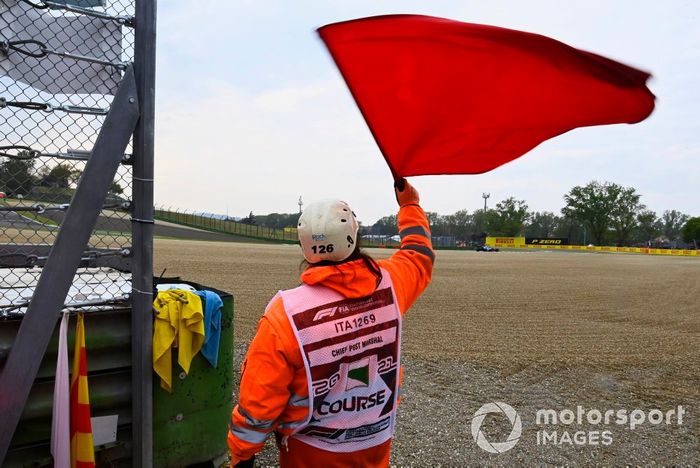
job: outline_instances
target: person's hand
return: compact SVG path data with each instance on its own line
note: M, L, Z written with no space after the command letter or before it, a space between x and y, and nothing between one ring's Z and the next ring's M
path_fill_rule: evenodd
M404 177L395 181L394 186L396 198L398 203L400 207L402 207L413 204L418 205L420 201L419 195L417 191Z

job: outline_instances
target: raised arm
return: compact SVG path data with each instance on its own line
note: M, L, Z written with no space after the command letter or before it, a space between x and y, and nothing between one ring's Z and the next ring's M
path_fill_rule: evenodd
M400 311L405 313L425 289L431 280L435 255L432 248L431 235L428 220L420 204L419 193L403 178L395 184L395 193L400 208L398 214L398 225L401 242L400 249L388 259L379 261L380 266L389 271L395 288Z

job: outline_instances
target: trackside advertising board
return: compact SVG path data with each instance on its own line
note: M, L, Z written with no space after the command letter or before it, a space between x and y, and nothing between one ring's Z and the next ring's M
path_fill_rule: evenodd
M526 237L524 242L528 245L569 245L569 238L544 238Z
M485 244L490 246L499 248L504 247L508 247L521 248L525 246L526 242L526 237L486 237Z
M568 245L568 239L561 239L563 243L541 242L545 240L550 241L559 239L540 239L540 242L527 242L531 238L519 237L486 237L485 244L497 248L538 249L546 249L597 252L614 253L625 253L655 255L675 256L696 257L700 258L700 250L676 249L662 249L639 247L588 246L572 245Z

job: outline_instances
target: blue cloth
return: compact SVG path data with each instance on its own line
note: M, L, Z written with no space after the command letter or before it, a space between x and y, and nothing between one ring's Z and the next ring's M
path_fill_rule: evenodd
M195 293L203 299L204 316L205 340L200 352L210 363L213 367L217 368L219 350L221 327L221 310L224 304L218 294L211 291L203 290Z

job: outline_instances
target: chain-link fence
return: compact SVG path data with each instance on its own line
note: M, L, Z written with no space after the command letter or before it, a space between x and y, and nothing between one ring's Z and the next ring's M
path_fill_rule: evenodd
M298 237L296 228L292 226L278 227L272 227L238 221L223 216L162 206L155 208L155 218L163 222L167 222L204 230L242 236L264 241L291 243L298 243ZM370 234L361 232L361 247L381 247L398 248L400 244L400 236L396 234ZM432 240L434 248L465 248L470 247L464 243L458 243L455 236L433 236Z
M295 243L298 241L297 230L293 227L275 228L254 224L240 222L229 218L218 216L213 216L202 213L192 212L185 210L161 207L156 207L154 214L156 219L165 222L173 223L194 228L269 241L276 241L288 243Z
M64 219L77 185L109 109L118 84L128 64L134 58L134 0L0 0L0 293L0 318L22 313L30 299L57 233ZM131 290L130 279L132 182L130 147L123 158L81 262L66 303L90 303L127 298Z
M151 356L153 283L152 270L152 235L153 137L155 70L155 0L0 0L0 388L6 390L0 400L0 465L9 452L10 466L41 465L47 457L51 427L46 394L36 390L54 376L44 365L57 347L51 344L62 309L66 313L85 312L86 322L114 319L117 311L129 322L101 334L92 327L85 340L93 351L108 343L120 342L120 359L96 360L87 368L94 383L96 416L118 414L120 450L130 446L134 466L145 466L152 457L152 418ZM116 403L106 381L110 379L121 389L130 387L130 402ZM28 407L40 409L26 419ZM126 341L122 330L130 329Z

